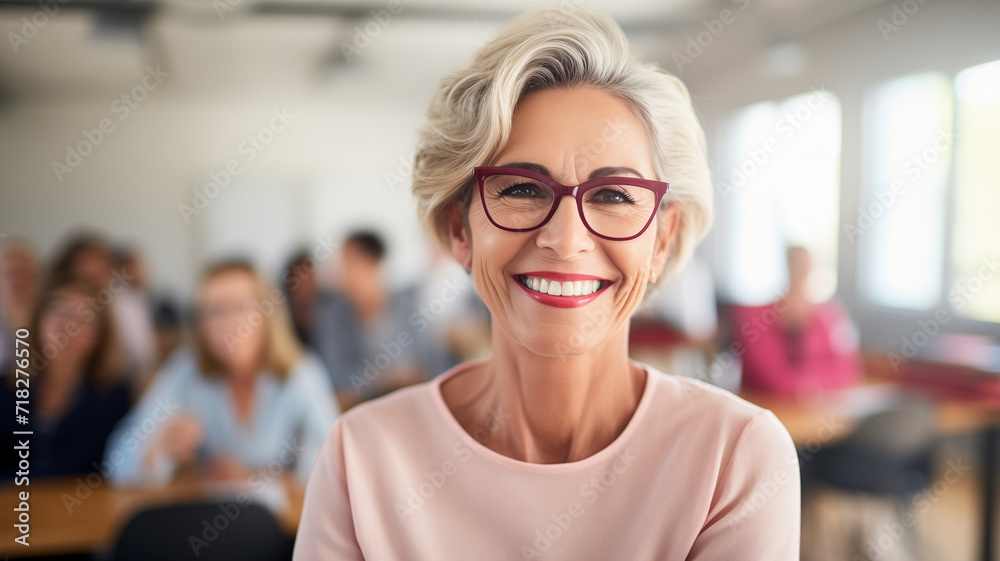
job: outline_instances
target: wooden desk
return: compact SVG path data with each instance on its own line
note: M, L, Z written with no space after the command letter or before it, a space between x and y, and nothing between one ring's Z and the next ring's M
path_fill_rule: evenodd
M228 484L211 484L192 481L178 481L163 487L152 489L116 489L102 481L92 489L86 484L87 474L76 477L46 478L32 478L28 487L18 487L10 483L0 484L0 494L3 512L3 522L0 526L0 555L21 557L93 552L112 548L122 527L133 514L147 507L224 496L235 497L240 489L253 499L260 494L248 485L241 488ZM278 521L290 536L294 536L301 513L304 490L298 484L285 484L275 490L287 499L286 508L278 516ZM19 534L13 526L13 511L18 493L26 489L30 494L30 546L26 547L13 541ZM91 482L98 481L97 474L90 474Z
M830 393L823 396L801 400L750 393L740 393L741 397L761 407L771 410L787 429L796 446L833 444L851 433L863 419L887 408L904 391L901 385L889 383L871 383L860 387ZM947 398L936 402L935 432L940 435L947 435L976 432L1000 425L1000 408L991 400L974 400Z

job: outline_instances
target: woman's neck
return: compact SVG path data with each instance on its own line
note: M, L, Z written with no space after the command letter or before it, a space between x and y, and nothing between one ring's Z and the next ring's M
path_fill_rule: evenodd
M464 428L486 446L506 456L532 463L561 463L577 461L593 455L611 444L622 432L634 413L647 383L645 372L627 358L628 327L627 323L622 330L602 345L576 357L548 357L534 353L508 337L498 326L494 326L493 358L481 367L454 380L462 382L445 393L446 401Z
M254 404L254 393L257 370L255 369L244 371L230 371L227 375L230 391L232 395L236 414L240 422L244 423L248 423L251 417Z

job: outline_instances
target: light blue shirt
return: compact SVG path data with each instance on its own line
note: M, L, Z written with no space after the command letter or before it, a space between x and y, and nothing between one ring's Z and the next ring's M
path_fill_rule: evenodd
M102 470L113 485L152 485L165 483L173 476L176 466L174 461L164 458L153 466L143 466L143 460L150 446L160 435L165 426L182 415L191 415L201 422L203 441L197 452L199 461L207 461L218 455L230 455L253 470L261 481L270 481L293 470L301 482L305 482L327 431L334 423L339 413L327 375L318 359L310 354L304 355L283 380L271 372L263 371L256 378L251 415L246 423L239 420L226 380L218 377L210 378L200 374L194 354L186 349L180 349L171 355L133 409L118 425L109 438Z

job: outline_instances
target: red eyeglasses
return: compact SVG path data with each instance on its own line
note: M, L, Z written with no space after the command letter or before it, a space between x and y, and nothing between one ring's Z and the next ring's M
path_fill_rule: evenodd
M602 238L615 241L623 241L637 238L649 227L664 195L669 189L669 183L634 177L599 177L574 186L564 186L546 175L525 169L509 167L475 167L473 173L478 184L485 213L492 224L501 229L514 232L530 231L541 227L551 219L563 196L575 197L581 219L589 231Z

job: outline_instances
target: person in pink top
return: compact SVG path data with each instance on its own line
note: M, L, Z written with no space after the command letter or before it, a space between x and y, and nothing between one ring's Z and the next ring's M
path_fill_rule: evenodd
M860 378L861 362L857 332L847 313L837 299L821 303L811 303L807 297L806 284L813 266L808 249L796 246L788 249L789 288L780 301L764 306L734 308L731 313L737 342L743 351L741 384L744 391L790 397L804 397L830 390L845 388L857 384Z
M469 68L445 78L431 106L415 159L413 191L421 218L455 259L468 270L492 317L492 357L459 365L431 381L367 402L343 414L328 434L309 477L294 553L295 561L336 560L748 560L791 561L799 557L799 471L794 443L774 415L725 391L691 379L671 376L628 358L629 319L648 288L680 268L710 224L712 191L703 134L685 87L676 77L637 60L620 28L609 18L586 7L566 4L517 17L480 51Z

